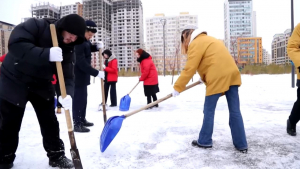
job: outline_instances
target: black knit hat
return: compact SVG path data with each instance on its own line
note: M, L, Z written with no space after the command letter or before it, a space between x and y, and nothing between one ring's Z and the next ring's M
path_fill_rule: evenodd
M87 20L86 23L86 27L87 31L91 31L92 33L96 33L97 31L97 26L93 21L89 20Z
M106 54L110 57L112 56L112 52L109 50L107 49L103 51L102 55L103 57L105 53Z
M56 25L58 30L61 32L64 30L77 36L77 40L73 43L78 44L79 44L83 43L85 38L86 24L84 19L80 16L76 14L71 14L64 17L59 20L58 21Z

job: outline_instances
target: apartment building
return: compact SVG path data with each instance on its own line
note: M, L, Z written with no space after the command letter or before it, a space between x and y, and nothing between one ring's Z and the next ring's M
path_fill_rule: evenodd
M111 23L112 5L112 1L110 0L83 0L83 18L87 20L91 20L95 22L98 28L98 30L94 37L92 38L91 42L96 42L101 41L104 43L104 47L107 49L111 49ZM98 69L100 68L100 61L99 54L100 53L96 52L92 54L92 66Z
M153 17L146 19L146 48L148 52L152 55L154 62L159 72L163 72L164 64L165 61L165 70L170 71L174 68L179 71L183 70L186 60L186 56L181 55L180 48L180 34L183 29L185 25L193 25L198 26L198 15L191 15L187 12L182 12L177 16L166 16L163 14L157 14ZM164 39L165 41L165 59L164 56ZM165 38L163 37L163 33L165 33Z
M224 7L224 22L225 44L234 58L237 58L238 54L237 53L237 38L240 37L256 37L256 13L253 9L253 1L251 0L225 0Z
M54 6L56 5L51 4L48 2L39 2L41 3L33 4L31 5L32 17L40 19L41 18L50 18L59 19L60 17L60 7Z
M141 0L113 0L112 5L111 17L112 21L111 44L111 48L113 53L117 56L118 60L118 64L119 69L123 69L128 70L135 71L139 70L139 65L136 60L135 53L136 50L144 47L144 40L143 15L143 11L142 4Z
M7 53L8 51L8 41L11 33L15 26L15 25L1 21L0 22L0 56L2 56L2 55Z
M291 31L291 29L287 29L284 33L275 34L273 37L272 46L272 63L273 63L277 65L285 64L289 64L291 63L291 59L288 56L287 51L287 47L288 41L290 37Z
M272 63L271 55L269 53L266 49L263 49L263 63L267 65L268 65Z
M262 38L260 37L254 37L240 38L241 37L237 38L237 48L238 64L252 64L263 63L263 59L262 44Z
M70 14L79 14L77 15L83 16L83 4L79 3L81 2L77 2L74 4L61 6L60 8L61 12L60 10L61 17L63 17Z

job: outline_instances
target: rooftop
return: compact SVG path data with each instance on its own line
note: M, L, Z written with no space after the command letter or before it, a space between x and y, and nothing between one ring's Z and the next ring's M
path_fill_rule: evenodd
M6 22L0 21L0 23L11 26L16 26L12 24Z

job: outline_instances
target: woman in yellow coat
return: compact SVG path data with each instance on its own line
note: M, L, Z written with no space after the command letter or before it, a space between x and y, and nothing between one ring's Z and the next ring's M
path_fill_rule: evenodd
M297 94L297 98L296 102L295 102L290 115L287 121L287 133L292 136L296 136L296 124L299 122L300 118L300 22L295 28L288 42L287 49L288 56L290 57L294 64L297 69L297 87L298 85Z
M185 88L187 84L195 73L197 71L200 76L201 76L200 81L206 85L206 96L204 106L204 117L202 127L199 135L199 139L192 142L193 146L204 148L212 148L212 137L214 122L215 107L220 96L225 95L227 100L230 116L229 123L234 146L238 150L246 154L248 148L242 116L240 110L238 88L241 84L241 78L240 73L231 55L223 43L219 40L207 35L206 31L201 31L190 26L187 26L183 31L181 36L182 50L183 54L187 54L188 59L184 69L174 86L173 97L178 96Z

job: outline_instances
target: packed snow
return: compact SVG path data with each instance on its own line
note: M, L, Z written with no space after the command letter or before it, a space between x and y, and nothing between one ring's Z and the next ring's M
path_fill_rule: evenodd
M100 150L100 136L104 126L102 111L98 111L98 106L101 101L101 87L98 77L94 84L91 78L91 84L88 89L89 93L87 111L87 120L95 123L90 133L75 133L76 141L84 169L91 169L148 168L162 169L173 168L187 168L192 169L207 168L224 168L229 169L240 168L300 168L300 134L294 137L290 136L286 133L286 122L296 97L296 88L291 88L291 74L285 75L242 75L242 85L239 89L242 115L243 116L249 149L247 154L240 153L233 147L229 125L229 115L226 98L221 96L217 105L215 118L212 149L201 149L190 146L193 139L198 139L203 119L203 107L205 96L205 85L198 85L191 89L182 93L178 97L169 99L159 104L159 108L143 111L125 119L120 131L103 154ZM44 169L51 168L48 164L48 159L43 148L39 125L32 105L28 103L19 136L19 143L13 168L20 169ZM131 100L130 111L122 112L115 108L108 108L107 113L108 117L125 114L145 106L147 101L143 91L143 85L139 84L135 90L130 94ZM120 77L117 84L117 91L118 101L130 91L138 81L138 77ZM158 99L170 94L173 90L171 83L172 76L159 76L159 88ZM61 136L65 144L66 156L70 158L70 145L64 113L57 115L60 124ZM200 76L194 75L194 82L198 80ZM110 105L110 98L106 104ZM175 76L174 81L179 77Z

